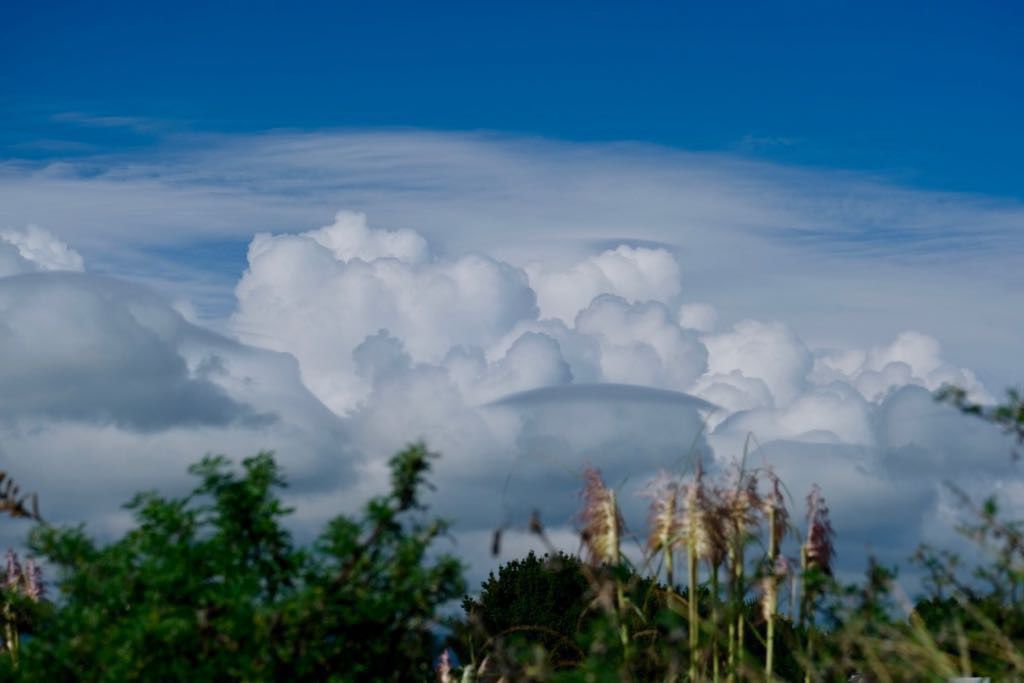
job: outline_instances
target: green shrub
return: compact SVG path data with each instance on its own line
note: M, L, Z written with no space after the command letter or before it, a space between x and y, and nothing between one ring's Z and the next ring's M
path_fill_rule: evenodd
M433 620L438 606L464 593L460 563L448 556L427 560L428 548L447 528L444 522L426 517L419 498L432 455L416 444L391 459L392 491L371 501L360 518L336 517L309 548L297 546L282 524L288 512L275 493L285 483L276 462L266 453L243 461L241 474L233 471L224 457L208 457L190 470L201 482L191 495L171 500L152 493L139 494L128 506L135 513L136 527L111 544L99 547L82 528L37 527L30 539L31 548L55 569L60 596L52 613L37 624L34 637L23 644L16 668L5 656L6 677L26 681L269 681L432 680L436 653Z

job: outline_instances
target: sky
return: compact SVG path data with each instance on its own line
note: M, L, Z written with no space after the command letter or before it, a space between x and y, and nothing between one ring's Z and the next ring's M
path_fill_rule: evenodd
M777 470L798 493L819 482L833 508L844 570L859 571L865 550L902 562L918 540L949 542L957 511L945 482L955 481L973 494L1014 496L1024 484L1002 436L935 403L930 393L951 382L987 403L1021 380L1019 353L1024 314L1014 303L1024 287L1024 53L1016 3L450 3L38 3L6 4L0 11L0 460L61 521L83 520L108 538L129 523L119 504L140 488L185 491L185 466L209 450L239 456L275 449L290 476L299 533L357 505L386 484L386 458L418 437L440 451L438 510L456 520L456 543L477 577L490 568L490 531L510 524L510 555L529 547L525 518L536 507L570 549L580 469L589 461L622 487L630 520L641 527L643 484L661 468L683 468L698 454L721 472L754 435L754 459Z

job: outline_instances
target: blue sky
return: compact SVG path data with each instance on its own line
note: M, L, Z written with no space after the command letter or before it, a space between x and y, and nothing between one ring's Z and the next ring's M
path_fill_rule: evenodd
M794 164L869 170L912 186L1019 198L1023 197L1024 43L1019 2L829 2L653 3L549 2L486 3L352 2L85 3L81 2L5 3L0 13L0 150L17 157L86 151L85 142L110 150L150 144L162 130L238 132L275 128L410 127L447 130L492 130L573 140L637 140L694 150L724 150ZM82 129L85 120L129 123L129 116L144 119L138 126Z
M679 456L679 444L694 442L722 469L755 433L759 458L776 467L795 491L821 483L852 561L871 543L885 559L903 560L912 540L949 541L955 510L941 482L952 479L979 497L1003 489L1020 506L1024 479L1008 466L1006 439L935 404L930 393L949 381L987 402L1021 379L1024 273L1024 44L1019 3L727 3L67 3L38 1L0 7L0 386L0 464L54 502L50 519L88 521L108 534L124 528L124 512L108 506L150 486L181 488L186 465L207 450L239 456L272 447L286 466L305 527L381 489L387 454L419 437L446 454L439 469L442 514L475 513L456 530L476 573L487 573L491 530L511 516L494 498L510 471L519 513L542 505L556 535L572 550L573 473L587 457L632 487ZM711 417L678 406L715 404ZM91 496L90 477L109 495Z

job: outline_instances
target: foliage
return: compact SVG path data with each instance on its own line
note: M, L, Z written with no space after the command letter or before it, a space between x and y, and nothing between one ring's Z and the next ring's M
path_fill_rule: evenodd
M1024 446L1024 393L1017 389L1008 389L1006 399L1003 403L992 406L988 406L974 402L968 399L966 391L962 388L950 385L945 385L936 394L937 400L951 404L966 414L976 416L997 426L1014 438L1019 446ZM1019 458L1020 452L1014 452L1015 458Z
M267 452L244 460L239 474L224 457L207 457L190 469L201 483L184 498L164 498L152 492L139 494L128 506L134 513L137 525L118 540L101 548L81 528L38 527L31 536L30 546L56 569L61 597L56 609L36 626L34 638L24 644L16 668L8 658L6 677L27 681L113 681L430 680L435 650L431 627L437 607L463 593L460 564L452 558L426 559L431 545L447 528L444 522L426 517L419 502L431 456L422 445L414 445L391 459L391 493L371 500L360 518L336 517L310 547L297 546L283 524L288 511L276 494L285 485L279 467Z
M649 578L635 571L619 549L623 532L615 495L592 469L585 474L581 536L591 563L567 556L529 557L506 564L482 586L481 598L463 601L471 622L489 625L491 636L482 646L471 640L473 665L466 670L484 680L636 681L653 680L939 680L968 675L1017 680L1024 674L1024 524L1001 521L994 498L975 507L965 495L960 495L973 520L958 529L978 546L980 559L964 577L965 563L955 555L922 547L914 558L929 572L928 592L912 608L896 586L896 571L872 562L862 583L841 585L831 573L833 533L824 499L816 488L810 493L804 533L791 526L778 481L771 472L745 471L742 465L723 483L704 482L699 466L688 480L661 475L654 489L645 567L656 567ZM939 396L1023 439L1024 417L1019 394L1010 393L1008 404L987 408L966 403L965 393L948 390ZM575 661L557 655L569 646L534 637L531 648L509 647L505 634L528 622L567 635L565 615L578 615L573 638L581 656ZM675 554L684 555L696 601L672 581ZM780 555L780 540L795 535L801 540L799 561ZM796 589L789 605L796 622L778 611L778 597L786 583ZM544 591L562 581L572 585L561 604ZM759 490L758 479L773 485L766 495ZM660 568L665 571L668 585L656 583ZM749 548L761 548L760 557L747 558ZM704 564L701 581L696 581L696 564Z
M499 568L497 576L493 573L483 582L478 598L465 597L462 606L467 619L486 640L501 638L520 641L524 644L537 643L552 651L557 659L575 657L578 650L574 641L589 600L590 585L581 570L581 562L577 557L560 552L539 558L532 551L524 558L508 562Z

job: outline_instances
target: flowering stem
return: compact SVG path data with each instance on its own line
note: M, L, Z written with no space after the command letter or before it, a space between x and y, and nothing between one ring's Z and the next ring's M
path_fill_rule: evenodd
M672 544L666 543L664 547L666 574L666 578L669 589L674 589L674 572L673 553Z
M806 647L805 651L806 655L806 662L804 679L805 683L810 683L811 679L811 658L813 654L813 647L811 637L811 629L808 623L809 612L811 605L811 597L809 593L808 578L808 554L806 544L801 550L801 562L802 584L800 612L799 622L801 626L807 625L805 636Z
M718 607L719 595L719 564L711 564L711 587L712 631L712 656L713 682L718 683L720 675L719 654L719 611Z
M736 586L736 648L734 652L733 670L734 675L738 675L738 662L745 644L744 639L745 624L744 609L744 555L743 538L737 533L734 563L734 574Z
M776 529L777 509L772 505L769 509L769 527L770 533L768 559L769 572L767 583L766 600L767 598L766 613L767 630L766 639L765 680L770 683L773 675L775 616L777 605L777 590L775 572L775 567L779 552L779 542Z
M615 492L608 489L608 505L610 521L609 525L609 553L610 565L617 571L620 566L621 558L620 541L618 525L618 513ZM626 660L630 659L630 640L625 618L626 608L626 600L621 581L616 575L615 580L616 585L617 617L619 621L619 628L620 638Z
M736 673L736 623L733 618L736 608L736 594L737 590L735 576L736 557L734 544L730 543L728 551L728 566L730 571L727 576L728 594L728 658L727 681L735 681Z
M699 619L697 605L697 556L695 544L692 540L689 544L687 563L688 567L689 595L688 599L689 639L690 658L689 663L689 678L692 682L697 680L697 659L699 640Z
M11 658L13 665L17 666L18 652L18 634L14 624L14 619L9 602L4 604L4 618L5 644Z

